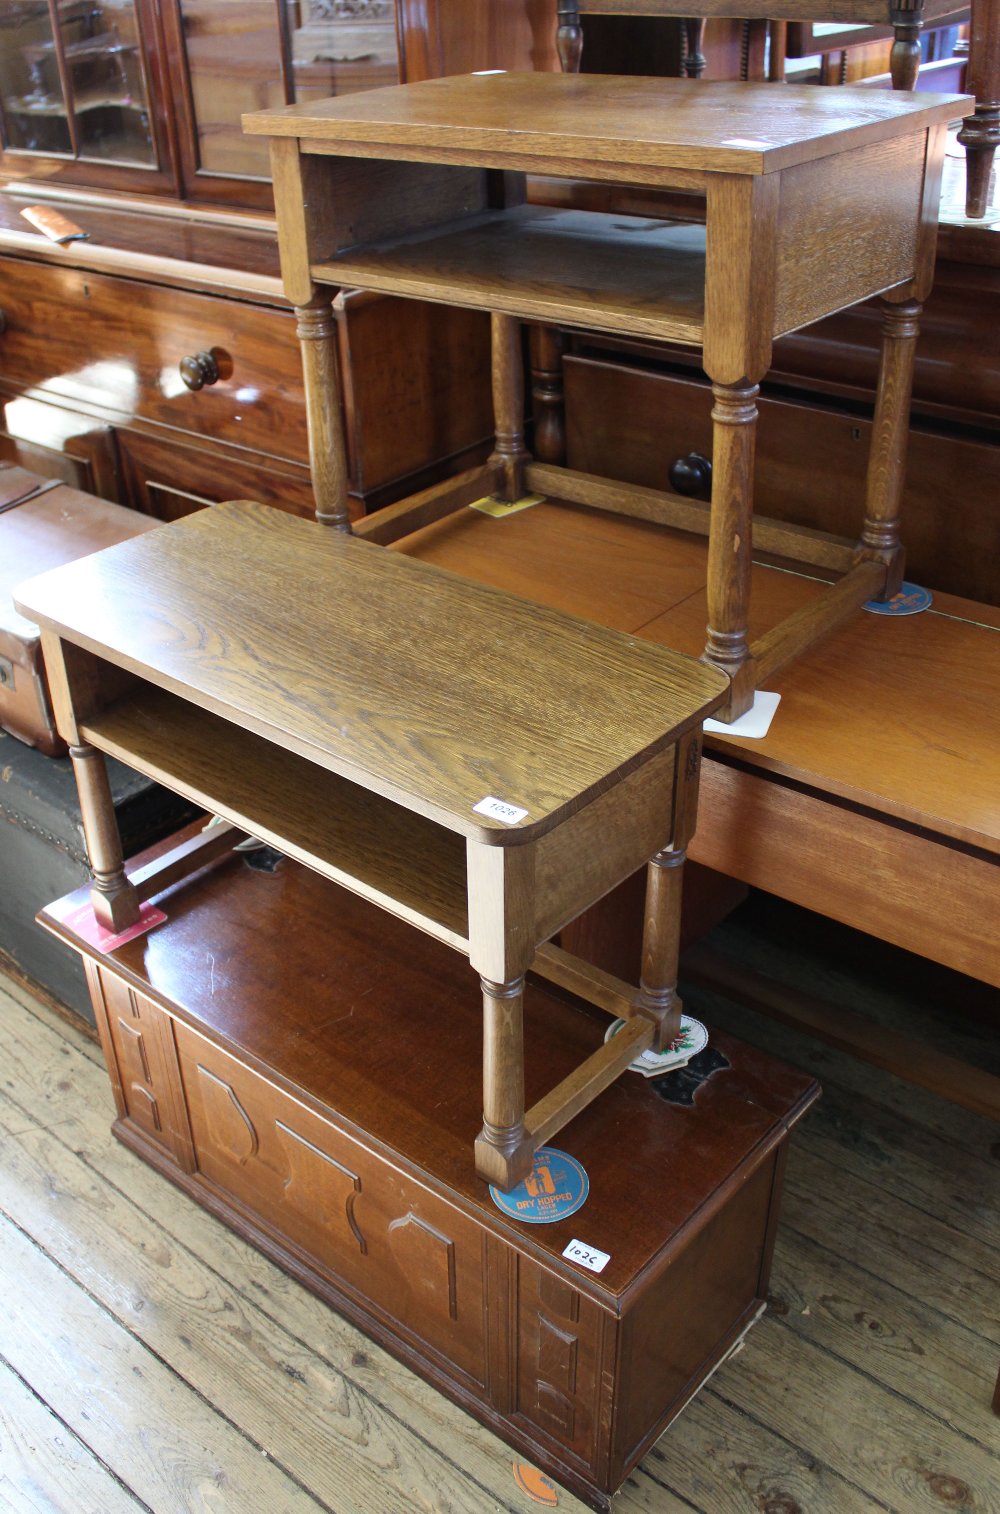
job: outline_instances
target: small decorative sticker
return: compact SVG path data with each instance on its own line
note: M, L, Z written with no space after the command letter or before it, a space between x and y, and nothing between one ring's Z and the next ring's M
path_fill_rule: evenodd
M887 601L872 600L865 603L862 607L871 613L888 616L906 616L920 613L928 609L934 600L931 592L925 588L905 581L897 593Z
M610 1260L610 1254L574 1239L564 1249L562 1253L563 1257L596 1273L602 1272Z
M515 825L528 816L528 810L511 804L495 797L487 796L472 807L474 812L499 821L506 825Z
M495 1186L490 1187L491 1198L504 1214L528 1223L551 1223L564 1219L581 1208L589 1195L589 1178L580 1163L566 1153L554 1148L543 1147L534 1152L532 1173L507 1194Z

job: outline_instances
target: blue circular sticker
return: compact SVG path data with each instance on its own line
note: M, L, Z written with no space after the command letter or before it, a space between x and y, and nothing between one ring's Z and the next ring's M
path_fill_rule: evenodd
M862 607L871 613L888 616L906 616L916 614L928 609L932 603L932 595L929 590L905 581L898 592L888 601L868 601Z
M552 1223L572 1215L584 1205L589 1193L589 1179L583 1167L571 1156L555 1148L543 1147L534 1152L532 1171L524 1181L506 1193L491 1185L490 1192L497 1207L505 1214L528 1223Z

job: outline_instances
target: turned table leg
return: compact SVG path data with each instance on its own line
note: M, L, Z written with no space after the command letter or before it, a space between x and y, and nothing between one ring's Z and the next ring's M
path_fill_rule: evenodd
M682 1004L677 989L683 871L686 854L685 848L668 848L655 855L648 863L642 950L642 963L639 991L635 1001L636 1012L653 1021L657 1027L654 1049L668 1049L681 1030Z
M508 1191L531 1171L534 1146L526 1133L522 1019L524 976L535 954L535 845L506 846L479 842L470 838L467 843L467 875L470 965L480 974L483 1002L483 1127L475 1143L476 1170L480 1178Z
M975 112L965 120L957 138L966 150L967 172L966 215L973 219L984 216L988 207L990 178L996 149L1000 142L1000 0L977 0L972 12L966 90L977 98Z
M583 35L580 21L578 0L558 0L557 8L558 26L556 44L563 73L579 73L582 53Z
M336 326L333 315L331 290L322 290L309 303L296 308L304 375L311 472L318 521L346 533L352 532L348 499L348 465L343 423Z
M135 889L126 876L119 832L103 754L88 745L78 745L69 747L79 795L85 839L94 880L91 896L95 916L105 930L118 934L140 919L140 903Z
M566 447L563 372L562 361L564 342L561 334L555 327L532 326L530 339L534 428L534 454L538 461L559 466L564 462Z
M477 1171L481 1177L506 1189L523 1179L532 1167L532 1151L526 1144L523 1054L523 1001L524 979L522 975L502 984L481 978L483 998L483 1126L475 1146Z
M713 473L708 565L708 629L704 658L731 677L730 705L718 718L733 720L753 706L754 673L748 645L755 442L758 384L728 385L713 382Z
M923 20L924 0L898 0L890 7L890 18L895 34L890 56L890 70L893 90L911 91L915 89L920 65L920 37L924 24Z
M494 497L511 505L525 494L524 469L531 456L525 447L523 430L525 405L524 372L520 322L513 316L493 313L491 317L492 349L492 387L496 434L495 448L489 461L498 471L498 481Z
M887 577L881 598L887 600L897 593L903 578L904 558L899 529L905 470L916 341L919 331L920 303L911 299L897 304L883 298L883 334L875 412L867 474L865 517L855 561L881 561L886 565Z
M704 72L707 60L703 50L706 22L705 17L689 17L683 19L684 37L684 47L683 70L686 77L700 79Z

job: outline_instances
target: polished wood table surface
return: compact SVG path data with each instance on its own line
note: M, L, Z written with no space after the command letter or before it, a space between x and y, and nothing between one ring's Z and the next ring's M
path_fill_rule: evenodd
M469 502L471 487L512 504L531 490L692 530L710 536L709 625L705 657L730 677L729 720L748 709L756 687L864 601L893 593L903 572L898 520L918 306L931 284L944 134L967 97L838 90L591 75L504 74L441 79L247 116L244 129L271 137L284 290L299 312L310 416L313 471L320 519L349 530L336 356L327 315L330 288L344 283L492 312L497 446L487 472L393 517L401 530ZM758 545L843 575L832 595L761 645L750 646L747 629L757 385L769 367L774 338L874 294L886 295L883 357L864 523L858 543L757 520L752 528ZM714 473L711 511L659 491L641 491L533 461L524 445L521 319L657 338L698 346L713 385ZM673 189L704 198L704 224L557 209L525 203L528 174ZM364 530L389 541L385 521Z
M725 696L725 678L707 665L261 506L238 502L196 515L22 585L15 599L40 624L60 732L71 746L95 877L94 908L105 927L119 932L138 920L142 894L124 873L101 753L119 758L469 956L482 981L484 1021L484 1130L476 1149L480 1174L509 1187L530 1169L532 1152L625 1069L639 1045L670 1044L680 1026L675 986L681 864L695 806L701 721ZM525 1113L521 1010L525 973L540 955L541 969L576 988L587 969L543 943L617 882L648 862L651 882L644 974L636 991L623 984L590 985L604 1007L630 1024L558 1088Z
M707 734L700 813L690 855L710 867L1000 987L1000 795L996 760L1000 747L1000 610L937 592L929 612L900 618L861 614L786 669L776 684L783 698L765 739ZM683 651L698 649L705 615L707 564L704 546L689 536L551 501L500 521L470 509L426 527L398 544L398 549L505 589L521 589L562 608ZM825 592L822 582L759 562L755 566L751 629L758 636Z

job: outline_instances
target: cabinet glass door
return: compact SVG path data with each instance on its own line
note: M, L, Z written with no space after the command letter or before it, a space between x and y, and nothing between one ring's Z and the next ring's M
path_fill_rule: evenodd
M243 197L254 197L247 180L264 182L270 177L267 139L243 136L240 123L243 113L399 82L399 68L394 0L177 0L172 13L176 34L173 42L181 54L188 83L188 131L182 145L187 192L240 199L238 185L226 192L219 179L243 180ZM198 181L209 176L216 182L198 187Z
M2 90L6 147L12 150L133 166L156 167L157 156L149 119L148 92L136 11L132 0L58 0L57 5L38 0L2 0L0 7L0 86Z

